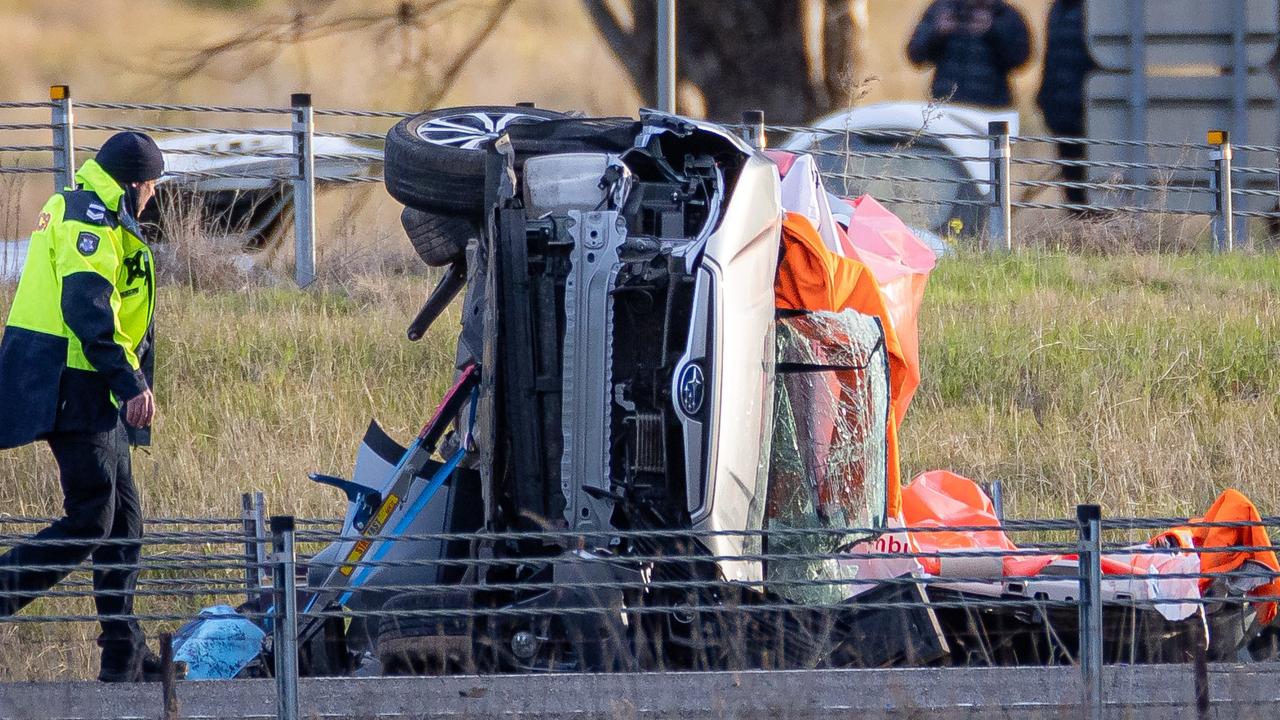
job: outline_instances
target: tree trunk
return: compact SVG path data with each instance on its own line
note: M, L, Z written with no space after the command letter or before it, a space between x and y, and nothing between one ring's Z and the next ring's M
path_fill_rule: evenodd
M850 86L855 34L848 0L821 0L824 21L819 29L824 58L811 58L806 51L806 0L681 0L677 3L678 79L696 86L704 97L708 118L721 121L737 121L744 110L763 110L767 122L783 124L804 122L845 103L845 93L839 89ZM631 22L614 12L616 3L605 0L583 0L606 41L622 61L646 103L656 104L656 9L654 0L629 0ZM822 72L811 72L812 62L822 62Z
M703 93L709 118L722 121L738 121L743 110L763 110L767 121L773 123L793 123L810 120L817 109L817 98L811 79L804 40L802 0L779 0L763 3L746 0L732 0L728 2L684 2L679 5L677 32L679 39L678 69L681 79L691 82Z

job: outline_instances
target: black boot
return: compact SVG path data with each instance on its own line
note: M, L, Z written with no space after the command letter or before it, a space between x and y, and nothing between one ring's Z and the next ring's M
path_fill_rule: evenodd
M131 643L105 642L99 641L100 645L103 649L98 679L103 682L115 683L128 682L138 682L142 680L142 668L145 646L141 649L134 647Z

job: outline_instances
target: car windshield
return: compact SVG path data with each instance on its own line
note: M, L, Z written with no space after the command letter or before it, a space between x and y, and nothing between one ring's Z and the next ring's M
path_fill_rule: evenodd
M889 381L883 331L877 319L851 311L805 313L778 320L776 328L776 356L775 415L765 519L770 532L767 551L771 555L831 555L840 547L870 535L869 529L884 526L887 484L887 436L889 416ZM813 580L838 580L849 571L834 558L771 560L766 569L771 588L783 597L802 602L838 602L848 595L844 584L803 584Z

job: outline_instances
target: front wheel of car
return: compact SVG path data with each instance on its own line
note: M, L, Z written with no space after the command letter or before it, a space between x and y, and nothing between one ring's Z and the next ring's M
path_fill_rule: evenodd
M482 106L466 106L428 111L402 120L388 132L385 146L384 179L388 192L407 207L427 212L472 216L480 212L484 203L485 147L513 125L542 122L566 117L562 113L530 107Z

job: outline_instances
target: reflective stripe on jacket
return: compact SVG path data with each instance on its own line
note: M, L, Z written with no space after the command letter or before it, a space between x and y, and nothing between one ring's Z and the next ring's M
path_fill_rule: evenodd
M101 432L115 427L120 404L143 392L151 385L151 343L155 293L154 260L137 224L124 206L124 189L91 159L76 174L76 187L54 194L42 209L0 344L0 448L15 447L40 438L51 431Z

